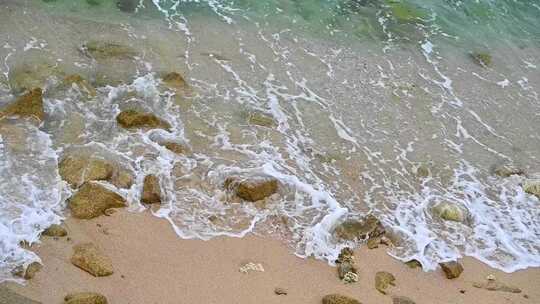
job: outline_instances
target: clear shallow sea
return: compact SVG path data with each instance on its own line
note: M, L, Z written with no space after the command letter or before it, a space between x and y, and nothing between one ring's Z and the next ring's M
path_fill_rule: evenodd
M529 177L540 172L540 70L540 5L535 1L486 0L472 1L435 0L427 1L335 1L141 1L134 13L120 10L115 1L57 0L0 0L0 107L10 103L19 92L18 84L25 81L44 88L46 120L40 125L21 119L3 119L0 124L0 280L11 279L10 270L40 258L18 246L21 241L36 242L42 230L66 216L65 201L72 192L58 175L58 161L71 152L81 151L122 164L136 175L134 187L117 191L128 199L131 211L143 210L139 202L144 175L158 174L166 200L155 214L168 219L181 237L207 239L220 235L239 237L249 233L269 234L284 239L291 247L291 253L333 261L344 245L333 237L332 229L347 218L359 218L371 213L378 217L397 240L388 253L404 261L417 258L428 271L436 268L438 262L469 255L506 272L540 265L540 200L522 191L523 176L502 178L491 173L494 166L510 162L524 168ZM232 174L264 174L275 176L281 183L279 195L269 201L265 209L232 200L223 190L223 181ZM171 122L172 131L127 132L116 125L115 117L123 108L139 107ZM130 59L93 60L82 53L80 47L91 40L111 42L131 48L137 55ZM433 206L441 202L453 202L468 211L465 223L444 221L433 214ZM182 73L191 87L190 93L180 96L160 85L160 74L173 71ZM77 88L61 89L58 83L68 74L80 74L98 88L96 96L89 96ZM190 153L176 156L158 144L167 139L188 145ZM255 111L273 119L271 128L249 124L249 118ZM492 60L488 67L477 64L470 55L475 53L488 53ZM429 169L429 177L419 177L418 167Z

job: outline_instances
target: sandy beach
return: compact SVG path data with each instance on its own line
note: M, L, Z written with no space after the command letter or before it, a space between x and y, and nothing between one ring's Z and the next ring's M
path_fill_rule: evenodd
M370 250L363 246L355 252L359 275L359 282L345 285L337 277L336 268L328 266L325 262L312 259L301 259L291 254L288 248L276 240L253 236L242 238L219 238L208 241L179 239L167 222L147 213L132 213L120 210L110 216L102 216L93 220L67 219L65 224L69 236L60 238L42 237L42 243L31 247L42 259L44 266L25 286L10 283L5 285L17 293L46 304L62 303L64 296L69 293L84 291L100 292L108 298L109 303L137 304L142 303L256 303L320 303L325 294L338 293L356 298L362 303L392 303L392 296L407 296L418 304L431 303L539 303L540 291L537 287L540 280L540 269L534 268L507 274L490 268L474 259L466 258L462 260L464 271L459 278L448 281L441 270L429 272L411 268L387 255L384 247ZM106 277L95 277L71 264L72 246L82 242L94 242L111 258L115 273ZM522 289L522 293L512 293L479 289L472 286L473 282L485 282L487 275L494 275L498 281ZM388 271L396 277L396 287L389 287L387 296L380 293L374 288L374 276L377 271ZM238 268L249 262L262 263L265 272L241 273ZM274 290L278 287L285 289L288 295L275 295Z

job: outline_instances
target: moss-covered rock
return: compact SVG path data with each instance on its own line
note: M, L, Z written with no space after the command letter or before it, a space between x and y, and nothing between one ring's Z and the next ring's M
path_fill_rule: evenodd
M276 126L276 123L272 117L266 114L259 112L253 112L249 114L249 118L248 122L252 125L256 125L266 127L272 127Z
M380 292L383 294L387 294L386 289L390 286L395 286L395 279L394 275L388 272L382 271L376 273L375 278L375 288Z
M13 274L26 280L30 280L31 279L42 269L42 265L38 262L33 262L31 263L25 267L24 266L20 266L14 269ZM1 301L1 296L0 299Z
M538 197L539 199L540 197L540 179L530 179L524 182L523 188L525 192Z
M68 201L68 206L75 218L84 219L89 219L97 217L103 214L106 209L126 207L126 202L123 197L99 184L92 182L85 182L82 186Z
M35 88L16 99L13 103L9 105L0 111L0 118L7 116L11 116L32 117L42 121L45 115L43 107L42 90L39 88Z
M105 160L82 155L69 155L62 160L59 165L59 173L63 180L69 183L72 187L76 188L88 181L110 180L113 175L114 169L114 165L111 163Z
M406 262L405 263L408 267L413 269L418 268L422 268L422 265L418 260L414 259Z
M458 278L463 271L463 267L459 262L455 261L450 261L452 262L447 262L441 263L439 264L445 274L445 276L449 279L451 279Z
M237 177L229 177L225 182L225 186L226 188L234 190L237 196L247 201L255 202L266 198L276 193L278 189L278 182L275 178L268 176L254 176L256 177L244 178L244 179Z
M362 303L353 298L339 294L331 294L324 296L322 300L322 304L360 304Z
M64 300L64 304L108 304L107 298L103 295L98 293L90 292L81 292L79 293L73 293L66 296L65 296Z
M343 248L338 256L338 259L334 262L336 262L337 269L339 278L345 283L353 283L358 281L358 272L356 266L355 268L354 254L353 250L348 247Z
M334 235L339 238L345 240L357 240L355 239L365 240L382 236L386 232L382 224L374 215L369 215L365 218L360 220L356 220L350 219L345 221L339 225L334 229Z
M99 61L111 59L131 59L138 54L135 50L128 46L112 42L104 41L89 41L83 45L81 49L87 56Z
M126 110L118 114L116 118L118 124L124 128L129 129L163 129L167 130L171 127L169 123L159 118L153 114L149 113L140 112L135 110Z
M73 254L71 258L71 263L76 266L89 273L96 277L108 276L114 273L112 263L109 257L104 254L95 244L91 243L84 243L73 246Z
M141 201L146 204L158 204L162 202L161 195L161 190L158 177L154 175L147 175L144 179L143 188L141 197Z
M470 54L471 59L477 64L483 67L490 67L492 64L492 58L490 54L486 52L474 52Z
M389 0L385 0L387 6L388 6L392 16L400 23L411 23L420 22L427 17L427 13L421 8L413 5L413 4L403 1Z
M170 88L175 89L184 89L188 87L188 84L180 74L176 72L172 72L165 74L162 79L165 85L166 85Z
M165 142L161 144L163 146L172 152L180 155L184 154L188 151L187 147L179 143L173 142Z
M466 216L464 211L461 207L454 203L445 202L441 202L436 205L433 209L434 213L441 218L448 221L463 222L465 221Z
M57 224L53 224L43 231L42 235L48 236L51 237L63 237L67 235L67 230L62 226Z

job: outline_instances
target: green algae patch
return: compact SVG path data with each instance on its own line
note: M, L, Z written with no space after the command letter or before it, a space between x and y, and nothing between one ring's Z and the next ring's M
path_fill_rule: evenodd
M392 15L398 22L403 23L415 23L427 18L428 15L426 11L419 7L402 1L388 0L386 2Z

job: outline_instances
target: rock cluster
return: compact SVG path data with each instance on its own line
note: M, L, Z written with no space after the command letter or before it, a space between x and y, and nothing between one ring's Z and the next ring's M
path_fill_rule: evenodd
M345 283L353 283L358 281L358 272L355 266L354 255L353 249L346 247L341 250L336 261L337 269L339 278Z

